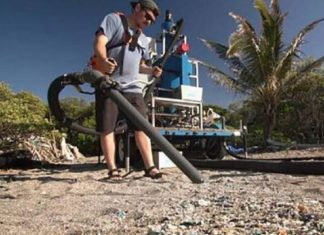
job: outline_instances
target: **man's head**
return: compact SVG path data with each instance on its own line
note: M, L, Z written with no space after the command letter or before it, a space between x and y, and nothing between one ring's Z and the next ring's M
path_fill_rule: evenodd
M135 17L137 22L135 22L136 24L139 28L143 28L154 22L159 14L159 8L155 2L154 0L139 0L135 2L131 2L131 3L133 10L133 14L137 17Z

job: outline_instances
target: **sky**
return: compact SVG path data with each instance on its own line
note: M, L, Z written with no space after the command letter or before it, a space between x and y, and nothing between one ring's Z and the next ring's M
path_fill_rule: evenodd
M131 10L129 0L33 0L29 1L23 0L0 0L0 81L8 84L14 92L26 91L31 92L47 102L47 90L51 82L57 77L65 73L82 71L85 67L91 54L95 31L105 15L112 12L120 11L129 14ZM162 13L157 22L145 30L146 35L156 37L161 31L161 24L164 19L164 12L170 8L175 21L183 17L185 24L184 33L187 37L191 49L188 55L192 57L206 62L226 71L226 67L223 61L219 59L201 43L200 38L216 41L227 45L230 34L235 30L237 25L228 13L233 12L245 17L256 29L260 30L260 18L258 12L253 6L253 0L156 0L160 7ZM281 10L288 13L284 26L284 43L289 43L298 32L305 26L316 19L324 18L324 0L280 0ZM200 84L204 89L203 99L205 104L214 104L226 107L231 103L237 101L239 97L214 83L205 70L200 68ZM318 58L324 55L324 21L306 37L305 43L301 48L305 55ZM65 91L69 97L77 95L72 88ZM267 4L271 2L266 0Z

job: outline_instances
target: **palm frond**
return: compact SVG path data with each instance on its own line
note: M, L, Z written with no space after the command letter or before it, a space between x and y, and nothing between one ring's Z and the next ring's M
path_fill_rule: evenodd
M217 54L219 58L224 60L225 62L233 72L235 76L241 77L240 78L240 79L247 82L248 83L254 79L254 77L253 77L245 66L238 57L235 56L229 57L226 55L228 48L228 47L219 43L200 38L204 45Z
M279 0L271 0L270 4L271 10L272 8L272 13L277 15L281 15L280 5L279 4Z
M208 69L209 75L213 78L216 83L224 87L229 90L236 91L247 94L251 93L248 91L252 88L246 84L245 83L238 80L225 73L219 69L214 66L202 61L198 60L197 60L201 65Z
M262 67L261 58L261 52L258 39L255 30L247 20L241 16L235 14L231 12L230 14L238 24L237 30L231 34L229 41L229 48L227 52L227 56L230 57L234 56L239 57L242 62L245 66L250 72L252 74L254 74L254 80L261 80L263 76L264 72Z
M243 17L232 12L228 13L238 24L237 30L230 36L229 44L229 48L226 55L230 56L234 55L237 53L241 54L241 53L245 51L243 50L242 46L245 46L244 42L249 42L250 46L254 48L255 52L259 52L260 50L258 43L258 38L257 38L255 30L249 22ZM238 48L237 45L241 45Z
M262 0L255 0L254 7L259 10L260 16L261 14L262 22L265 23L270 24L272 20L272 18L270 14L269 13L268 8L264 1Z
M291 61L292 61L292 57L294 57L297 52L299 47L303 42L304 37L322 21L324 21L324 18L314 21L302 29L293 40L284 56L282 57L278 64L275 72L277 76L281 77L282 76L290 69Z
M205 39L201 38L198 39L201 40L205 46L215 53L222 59L226 60L229 58L226 55L226 53L228 49L228 47L219 43Z
M323 64L324 64L324 56L316 60L306 64L302 66L294 73L290 76L289 76L284 80L288 83L287 85L294 83L296 83L297 78L298 80L304 77L308 73L312 70L319 67Z
M260 47L262 52L261 55L264 72L266 70L268 74L272 73L273 69L276 65L276 61L278 60L284 45L282 41L282 26L285 15L282 15L280 9L278 5L278 1L272 1L270 6L271 12L266 5L264 0L255 0L255 8L259 10L262 22L262 32L260 40Z

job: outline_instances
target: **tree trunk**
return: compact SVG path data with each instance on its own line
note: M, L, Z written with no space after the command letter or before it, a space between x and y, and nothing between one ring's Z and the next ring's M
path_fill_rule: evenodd
M276 123L276 112L277 106L272 104L268 104L265 108L264 117L263 134L264 146L267 146L267 140L270 139L271 135Z

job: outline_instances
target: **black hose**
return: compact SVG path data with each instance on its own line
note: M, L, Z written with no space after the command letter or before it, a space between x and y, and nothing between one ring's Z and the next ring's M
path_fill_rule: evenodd
M84 127L74 122L71 118L67 117L60 105L59 100L59 93L64 89L66 85L79 85L87 82L97 86L100 89L116 103L121 110L135 126L144 131L152 140L182 171L186 175L195 183L202 183L203 179L198 170L192 166L192 164L185 158L157 131L152 126L128 101L115 87L116 84L108 79L108 77L102 75L101 73L89 71L84 73L74 73L61 76L55 79L51 84L48 91L48 103L53 115L62 125L86 134L96 134L101 134L89 128Z
M237 159L235 160L230 160L208 159L200 160L202 159L190 159L190 161L193 165L197 167L215 169L226 170L255 171L259 172L280 173L289 174L324 175L324 162L322 157L306 158L285 158L281 159L277 158L269 159L250 159L241 156L229 150L229 149L225 144L225 148L228 154Z
M95 80L96 74L92 73L83 74L77 73L73 73L69 74L66 74L59 77L54 80L50 85L48 91L48 102L51 113L60 123L63 126L77 131L85 134L96 135L100 135L100 133L94 130L80 125L72 119L67 116L64 111L61 107L59 101L59 95L62 90L68 85L79 85L83 84L86 80L94 82Z
M279 173L292 174L315 175L324 175L324 161L286 161L276 160L278 161L270 160L259 160L261 159L255 160L248 159L242 160L197 160L193 159L189 161L195 166L198 167L213 169L234 170L255 171L260 172Z
M184 21L185 20L181 19L176 23L176 31L172 40L168 46L162 58L158 60L158 64L154 64L156 65L163 69L164 66L171 53L179 38L184 26ZM159 79L158 78L154 78L154 80L148 87L147 85L145 96L144 94L144 99L146 103L148 103L151 97L151 93L153 93L155 87L159 81Z
M174 148L172 144L165 139L140 113L132 106L122 94L114 89L107 89L107 94L118 106L121 110L135 126L146 133L152 140L179 168L187 177L191 179L192 182L197 183L202 183L203 179L198 170L194 167L193 167L191 163L179 153L177 149Z

